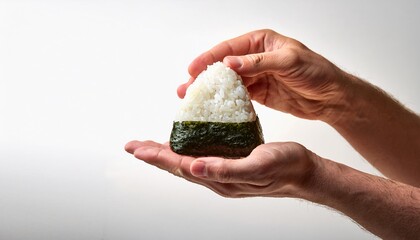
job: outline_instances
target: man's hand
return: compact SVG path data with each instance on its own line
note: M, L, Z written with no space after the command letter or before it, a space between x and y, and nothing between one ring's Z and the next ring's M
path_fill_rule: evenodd
M270 30L258 30L221 43L196 58L189 66L191 78L189 82L180 86L178 90L178 96L184 97L187 89L197 76L201 72L209 65L217 61L221 61L241 75L244 83L247 87L252 99L268 107L295 115L302 118L326 120L332 118L337 119L335 112L345 107L341 101L343 97L347 83L342 81L344 73L329 61L315 53L299 42Z
M315 167L317 156L302 146L296 143L271 143L258 146L248 157L241 159L227 159L216 157L203 157L197 158L179 155L173 152L170 148L168 144L161 144L150 141L132 141L125 146L126 150L137 158L187 180L206 186L222 196L231 197L261 196L284 197L298 197L300 190L306 183Z
M300 198L331 207L347 215L373 233L384 239L416 239L420 233L420 189L411 186L363 173L344 165L319 157L302 146L296 143L272 143L261 145L254 150L248 157L241 159L227 159L215 157L203 157L197 158L179 155L173 152L167 144L161 144L150 141L131 141L126 146L126 150L137 158L187 180L207 187L219 194L226 197L246 197L259 196Z

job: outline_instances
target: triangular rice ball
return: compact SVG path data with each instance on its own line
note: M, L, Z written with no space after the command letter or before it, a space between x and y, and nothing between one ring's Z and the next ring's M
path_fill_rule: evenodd
M173 151L183 155L202 156L220 156L234 158L247 156L257 146L264 142L261 127L246 88L243 84L240 76L220 62L217 62L210 66L198 76L192 85L188 88L175 119L170 139L170 145Z

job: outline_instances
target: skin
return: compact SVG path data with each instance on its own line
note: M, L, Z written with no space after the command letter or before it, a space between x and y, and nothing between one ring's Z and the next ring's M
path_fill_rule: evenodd
M186 90L198 74L214 61L221 61L241 75L252 99L273 109L289 113L301 118L324 121L334 127L359 152L385 175L393 180L367 174L318 156L297 143L268 143L259 146L247 157L240 160L206 157L195 158L176 154L170 150L168 143L162 144L151 141L132 141L126 145L126 150L137 158L190 181L207 187L224 197L245 197L256 196L300 198L328 206L342 212L352 218L366 229L384 239L413 239L420 235L420 183L420 118L379 89L360 79L344 72L323 57L315 53L299 42L270 30L259 30L221 43L196 58L189 67L190 80L178 88L178 94L181 98L185 96Z

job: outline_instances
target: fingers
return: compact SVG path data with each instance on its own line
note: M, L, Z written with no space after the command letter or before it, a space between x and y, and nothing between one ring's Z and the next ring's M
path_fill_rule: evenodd
M240 159L227 159L215 157L206 157L194 160L191 164L190 171L193 176L207 180L213 181L221 183L240 183L259 184L257 180L261 177L260 172L263 172L264 167L260 165L264 162L263 161L259 162L256 158L251 157Z
M217 45L208 51L202 54L195 59L193 61L190 65L188 69L189 72L192 77L197 77L201 72L205 70L207 66L213 63L218 61L222 61L225 56L232 55L242 55L248 53L250 49L250 45L249 36L252 33L249 33L233 39L225 41Z
M193 157L178 155L171 150L168 144L161 144L151 141L133 141L126 144L126 151L132 153L135 157L155 166L179 176L186 178L191 181L197 182L196 179L208 180L221 183L251 183L258 175L257 169L264 169L257 166L264 161L257 162L255 158L251 157L240 159L227 159L215 157L208 157L200 158L194 161Z
M186 83L181 85L177 90L177 94L181 98L185 97L186 90L193 82L198 75L207 68L207 66L219 61L223 61L226 65L230 67L241 75L244 74L248 76L255 75L266 70L270 70L275 68L275 62L272 61L274 56L271 54L261 54L259 53L270 52L281 47L286 42L288 38L271 30L264 29L251 32L235 38L222 42L199 56L193 60L188 69L191 76L190 80Z
M252 77L260 74L276 72L280 75L286 75L295 68L301 64L301 58L299 57L298 50L286 48L278 49L274 51L259 53L251 54L240 56L228 56L224 58L223 63L227 66L234 70L243 77Z
M194 158L186 156L182 156L172 152L167 144L161 144L151 141L147 141L143 142L139 141L131 141L126 146L126 150L133 153L135 157L142 160L163 170L165 170L175 175L183 178L189 181L202 185L223 196L228 197L236 197L239 193L243 193L244 191L241 187L236 184L222 184L218 182L211 181L193 176L190 171L191 163Z
M285 42L287 38L271 30L257 30L229 40L223 42L217 45L208 51L202 54L193 61L190 65L188 70L190 74L193 78L197 77L199 73L206 69L207 65L209 65L217 61L221 61L227 56L239 56L249 54L260 53L266 51L271 51L274 44L277 45L281 45L281 42Z
M173 152L170 148L168 143L162 144L151 141L133 141L126 144L125 148L127 152L132 153L135 157L159 168L167 171L179 176L183 177L186 172L189 172L189 165L193 158L179 155Z
M178 93L179 98L183 98L185 97L187 88L193 83L195 79L191 77L188 82L179 86L177 90L177 95Z
M250 35L255 33L249 33L236 38L231 40L225 41L217 45L208 51L200 55L195 59L192 62L189 66L188 71L191 76L190 80L186 83L181 85L177 90L177 95L181 98L185 97L186 90L193 82L198 75L203 71L206 70L207 66L212 64L215 62L223 60L225 56L230 55L241 55L245 54L250 51L250 47L251 42L249 40Z
M143 142L134 140L129 142L125 145L125 150L129 153L134 154L135 150L141 147L141 146L148 145L155 146L159 146L161 145L152 141L147 141Z

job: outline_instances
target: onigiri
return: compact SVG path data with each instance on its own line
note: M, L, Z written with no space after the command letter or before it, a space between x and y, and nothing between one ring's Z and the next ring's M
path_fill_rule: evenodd
M243 157L249 155L254 148L264 142L262 131L260 123L249 96L247 89L243 84L241 77L234 71L220 62L217 62L208 66L206 70L199 74L195 81L189 87L174 120L170 140L170 145L172 150L177 153L185 155L198 156L219 156L233 158Z

